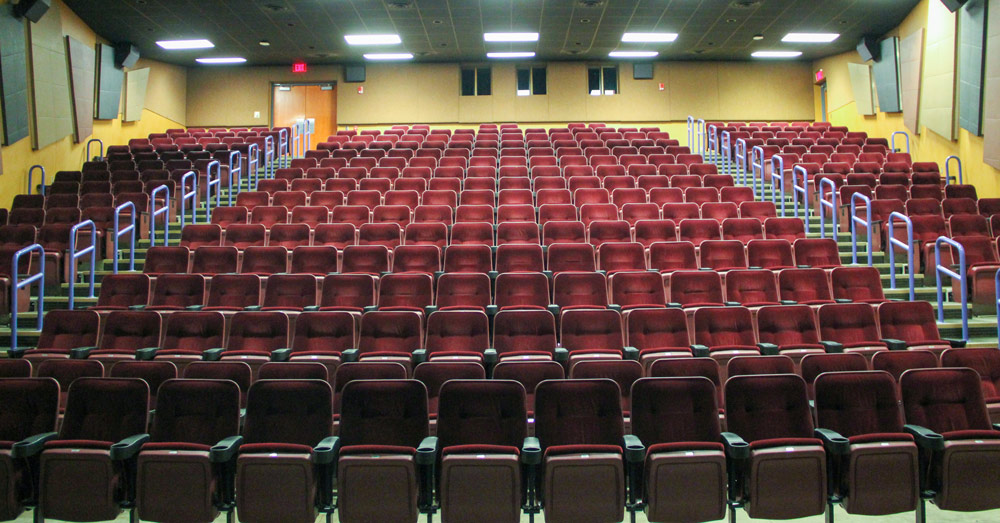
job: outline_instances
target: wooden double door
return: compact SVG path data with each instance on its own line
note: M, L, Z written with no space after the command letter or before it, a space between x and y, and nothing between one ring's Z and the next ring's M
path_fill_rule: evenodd
M315 118L315 130L311 138L311 144L313 148L319 143L326 140L328 136L336 134L337 128L337 104L336 83L322 83L318 84L273 84L272 126L277 127L285 126L290 127L297 120L305 118Z

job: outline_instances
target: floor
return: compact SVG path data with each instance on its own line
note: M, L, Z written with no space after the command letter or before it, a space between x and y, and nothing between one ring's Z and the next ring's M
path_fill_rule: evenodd
M960 522L965 523L990 522L994 523L1000 521L1000 509L988 511L966 513L941 511L929 503L927 521L931 523L941 523ZM886 516L855 516L847 514L842 508L836 507L835 521L839 523L911 523L915 521L915 514L911 512ZM793 520L786 520L791 522L810 523L824 523L823 515ZM29 523L33 521L30 513L25 513L14 521L18 523ZM737 515L737 521L747 521L764 522L769 520L751 520L741 510ZM115 520L115 523L128 523L128 515L124 513ZM640 513L637 518L637 523L647 523L645 516ZM528 523L529 517L525 514L521 519L521 523ZM544 523L544 518L540 515L534 520L538 523ZM220 516L215 523L225 523L225 516ZM316 523L325 523L325 518L319 517ZM418 523L425 523L427 518L421 517ZM440 518L435 516L434 521L439 522ZM626 521L630 520L626 512Z

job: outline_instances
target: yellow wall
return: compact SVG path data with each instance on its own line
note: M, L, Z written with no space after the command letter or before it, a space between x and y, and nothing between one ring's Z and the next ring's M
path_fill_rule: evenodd
M227 125L240 126L269 124L271 83L338 81L338 124L342 126L391 124L401 122L453 124L512 121L527 123L574 121L637 122L682 121L691 113L706 119L733 119L808 120L814 115L810 64L803 62L656 62L653 80L634 80L630 63L619 64L619 95L610 96L590 96L587 91L587 64L582 62L554 62L547 64L547 95L518 97L515 93L515 63L493 63L493 96L459 96L459 64L368 64L365 84L342 84L342 66L315 66L306 74L292 74L289 67L201 67L188 70L187 97L187 124L193 126ZM364 85L364 94L357 93L357 86ZM253 119L254 112L260 112L261 119ZM781 96L774 96L775 88L780 88Z
M123 123L120 119L110 120L95 120L93 135L87 139L97 138L103 141L105 145L122 144L133 138L144 137L153 132L162 132L169 127L183 127L186 110L186 69L149 60L139 61L136 68L151 67L146 107L140 121ZM86 157L86 139L80 144L74 144L73 136L69 135L40 150L32 150L30 136L2 149L3 173L0 177L0 207L8 207L16 194L26 193L28 189L27 172L32 165L43 165L50 179L57 170L79 170ZM59 0L54 0L46 16L60 16L63 34L72 36L90 46L106 41L98 36L77 16ZM40 181L36 177L33 183L37 185ZM97 154L96 146L92 154Z
M976 185L979 197L1000 197L1000 171L983 162L983 138L972 134L963 129L959 129L957 140L952 141L922 126L919 135L913 135L904 126L902 113L888 113L880 112L872 116L862 116L858 114L854 101L847 69L847 63L862 63L859 55L854 51L815 61L812 69L823 69L827 78L827 118L835 125L844 125L855 131L865 131L871 136L888 137L895 131L906 131L910 134L911 152L914 161L937 161L943 170L947 156L956 155L962 160L964 181ZM921 28L927 29L929 13L929 2L938 0L922 0L897 28L885 35L904 38ZM815 106L816 120L822 119L818 97L819 89L815 88L817 99Z

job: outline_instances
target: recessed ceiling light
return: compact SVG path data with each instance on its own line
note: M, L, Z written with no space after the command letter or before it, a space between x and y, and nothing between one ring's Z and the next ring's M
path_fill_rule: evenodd
M197 62L205 64L231 64L242 63L246 62L246 59L242 57L219 57L215 58L200 58L196 59Z
M368 60L380 60L384 61L391 60L408 60L413 59L414 55L411 53L367 53L362 56Z
M609 57L616 58L650 58L658 56L658 52L654 51L613 51L608 54Z
M674 42L678 36L678 33L667 33L663 32L655 33L627 32L622 35L621 42L650 42L654 43L667 42Z
M759 34L756 34L751 38L755 41L760 41L764 40L764 36L765 35L757 33Z
M782 39L783 42L810 43L828 43L834 41L840 36L838 33L787 33Z
M401 44L401 39L398 34L375 34L373 35L344 35L344 38L348 45L384 45Z
M752 57L759 58L793 58L801 56L803 52L797 51L756 51L751 54Z
M194 39L190 40L170 40L158 41L155 43L163 49L172 50L200 49L209 48L213 48L214 44L210 41L205 39Z
M507 58L531 58L535 56L535 52L488 52L487 55L488 58L504 59Z
M260 46L267 47L271 45L269 41L267 40L261 40L259 43Z
M525 32L495 32L491 33L484 33L484 40L488 42L536 42L539 38L539 33Z

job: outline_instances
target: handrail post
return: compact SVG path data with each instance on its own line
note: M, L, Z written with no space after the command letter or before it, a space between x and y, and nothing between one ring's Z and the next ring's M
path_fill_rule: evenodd
M866 229L866 235L868 247L868 266L873 266L872 236L871 199L865 195L857 192L851 195L850 204L850 228L852 251L852 263L857 264L857 225L864 225ZM865 203L866 218L862 219L856 216L857 200L861 200Z
M191 200L190 210L191 212L191 223L195 223L196 217L196 212L198 205L198 173L192 170L187 172L181 177L180 184L180 223L182 228L186 225L187 201ZM192 189L189 193L187 190L189 179L191 182Z
M780 189L781 201L781 217L786 217L786 211L785 187L784 178L784 158L778 155L771 156L772 170L770 177L772 196L771 201L777 208L777 203L778 193L775 188L775 180L777 180Z
M968 340L968 294L966 268L966 255L964 247L956 241L941 235L935 242L935 267L938 314L938 323L944 323L944 309L942 283L942 275L947 276L953 279L958 279L961 290L962 332L963 339ZM959 255L959 273L953 271L948 267L941 265L941 248L942 244L950 245Z
M221 162L217 160L211 160L206 167L206 220L210 221L212 208L212 189L215 188L215 207L221 206ZM212 176L213 166L216 174L214 180Z
M237 191L241 187L242 181L242 174L241 156L239 151L230 151L229 156L229 163L228 167L229 171L228 184L228 205L233 206L233 183L234 177L237 181Z
M730 131L723 131L721 139L721 151L723 154L724 170L723 172L728 175L732 175L731 169L732 157L732 147Z
M964 183L963 176L963 168L961 159L955 155L951 155L946 158L945 162L945 166L946 174L945 181L946 185L951 183L952 177L950 174L951 161L954 160L957 162L958 168L958 184L960 185Z
M247 157L248 155L247 166L248 170L247 177L249 183L250 175L252 174L254 182L253 190L255 190L256 186L259 181L259 149L257 144L252 143L248 144L248 148Z
M819 192L818 209L820 217L820 232L821 238L826 238L825 216L826 210L829 209L832 219L832 237L836 240L838 227L837 210L836 202L837 198L837 192L836 185L832 178L822 178L819 183ZM830 202L825 199L825 189L828 185L830 189Z
M893 152L897 152L896 145L896 136L901 135L905 138L906 148L906 153L910 153L910 142L908 133L904 131L896 131L892 133L891 138L890 146Z
M301 140L300 122L297 121L291 126L292 132L291 140L292 144L292 158L296 158L301 156L299 152Z
M739 138L736 142L735 151L737 172L740 178L740 184L745 186L746 182L747 166L746 167L747 145L745 138Z
M754 146L751 151L751 163L752 185L758 198L762 200L764 199L764 149L760 146ZM759 191L758 190L758 169L760 174Z
M695 120L694 117L689 115L687 118L687 141L688 145L692 152L696 149L695 138L695 132L694 128L695 124Z
M280 167L284 167L286 165L285 158L290 155L289 146L289 129L284 128L279 130L278 157Z
M166 246L169 242L169 227L170 195L169 186L162 185L155 188L150 194L149 238L151 247L156 246L156 225L157 219L160 215L164 215L163 236L163 245ZM160 193L164 193L164 207L157 209L156 203L157 197Z
M90 255L89 279L89 287L88 298L94 298L96 255L96 224L91 220L84 220L76 225L71 229L70 242L68 254L68 260L70 264L68 306L70 310L74 309L75 289L78 259L88 254ZM90 232L90 245L82 250L77 251L77 235L82 228L89 228Z
M889 216L887 220L887 235L890 246L889 253L890 275L890 287L896 290L895 257L895 251L894 246L898 246L904 249L907 253L907 267L909 290L909 301L915 301L914 251L913 242L913 227L912 220L904 214L894 211ZM894 237L894 221L898 219L906 224L907 241L904 243Z
M17 348L18 328L18 295L21 288L30 286L34 282L39 282L38 288L37 315L37 327L39 331L43 330L44 310L45 270L45 252L43 247L36 243L19 250L13 254L11 270L11 311L11 348ZM19 282L19 262L22 255L37 252L39 260L39 271L29 275Z
M706 143L706 138L705 119L698 119L696 129L698 144L698 154L701 154L704 159Z
M715 161L718 150L718 130L717 125L713 124L707 127L707 137L708 145L706 149L706 161Z
M265 150L264 154L265 164L265 178L273 178L275 166L274 167L275 156L274 140L272 136L265 136Z
M46 179L46 171L43 165L36 164L30 167L28 173L28 189L27 194L32 194L33 184L33 174L35 170L41 170L41 182L40 187L39 194L45 194Z
M89 161L93 158L91 155L91 150L90 148L92 143L97 142L100 146L100 158L104 159L104 145L102 140L94 138L89 140L86 145L86 157Z
M116 207L113 222L114 227L113 250L113 274L118 274L119 246L120 237L126 234L130 234L129 247L129 271L135 271L135 250L136 228L137 219L136 214L136 208L133 202L126 202ZM129 215L131 219L131 223L128 227L120 228L120 218L122 211L127 209L130 210Z
M804 229L808 235L809 229L808 177L808 171L802 165L797 165L793 167L793 208L795 217L804 216ZM799 214L799 200L801 194L803 208L803 212ZM798 175L802 174L802 185L798 186Z

